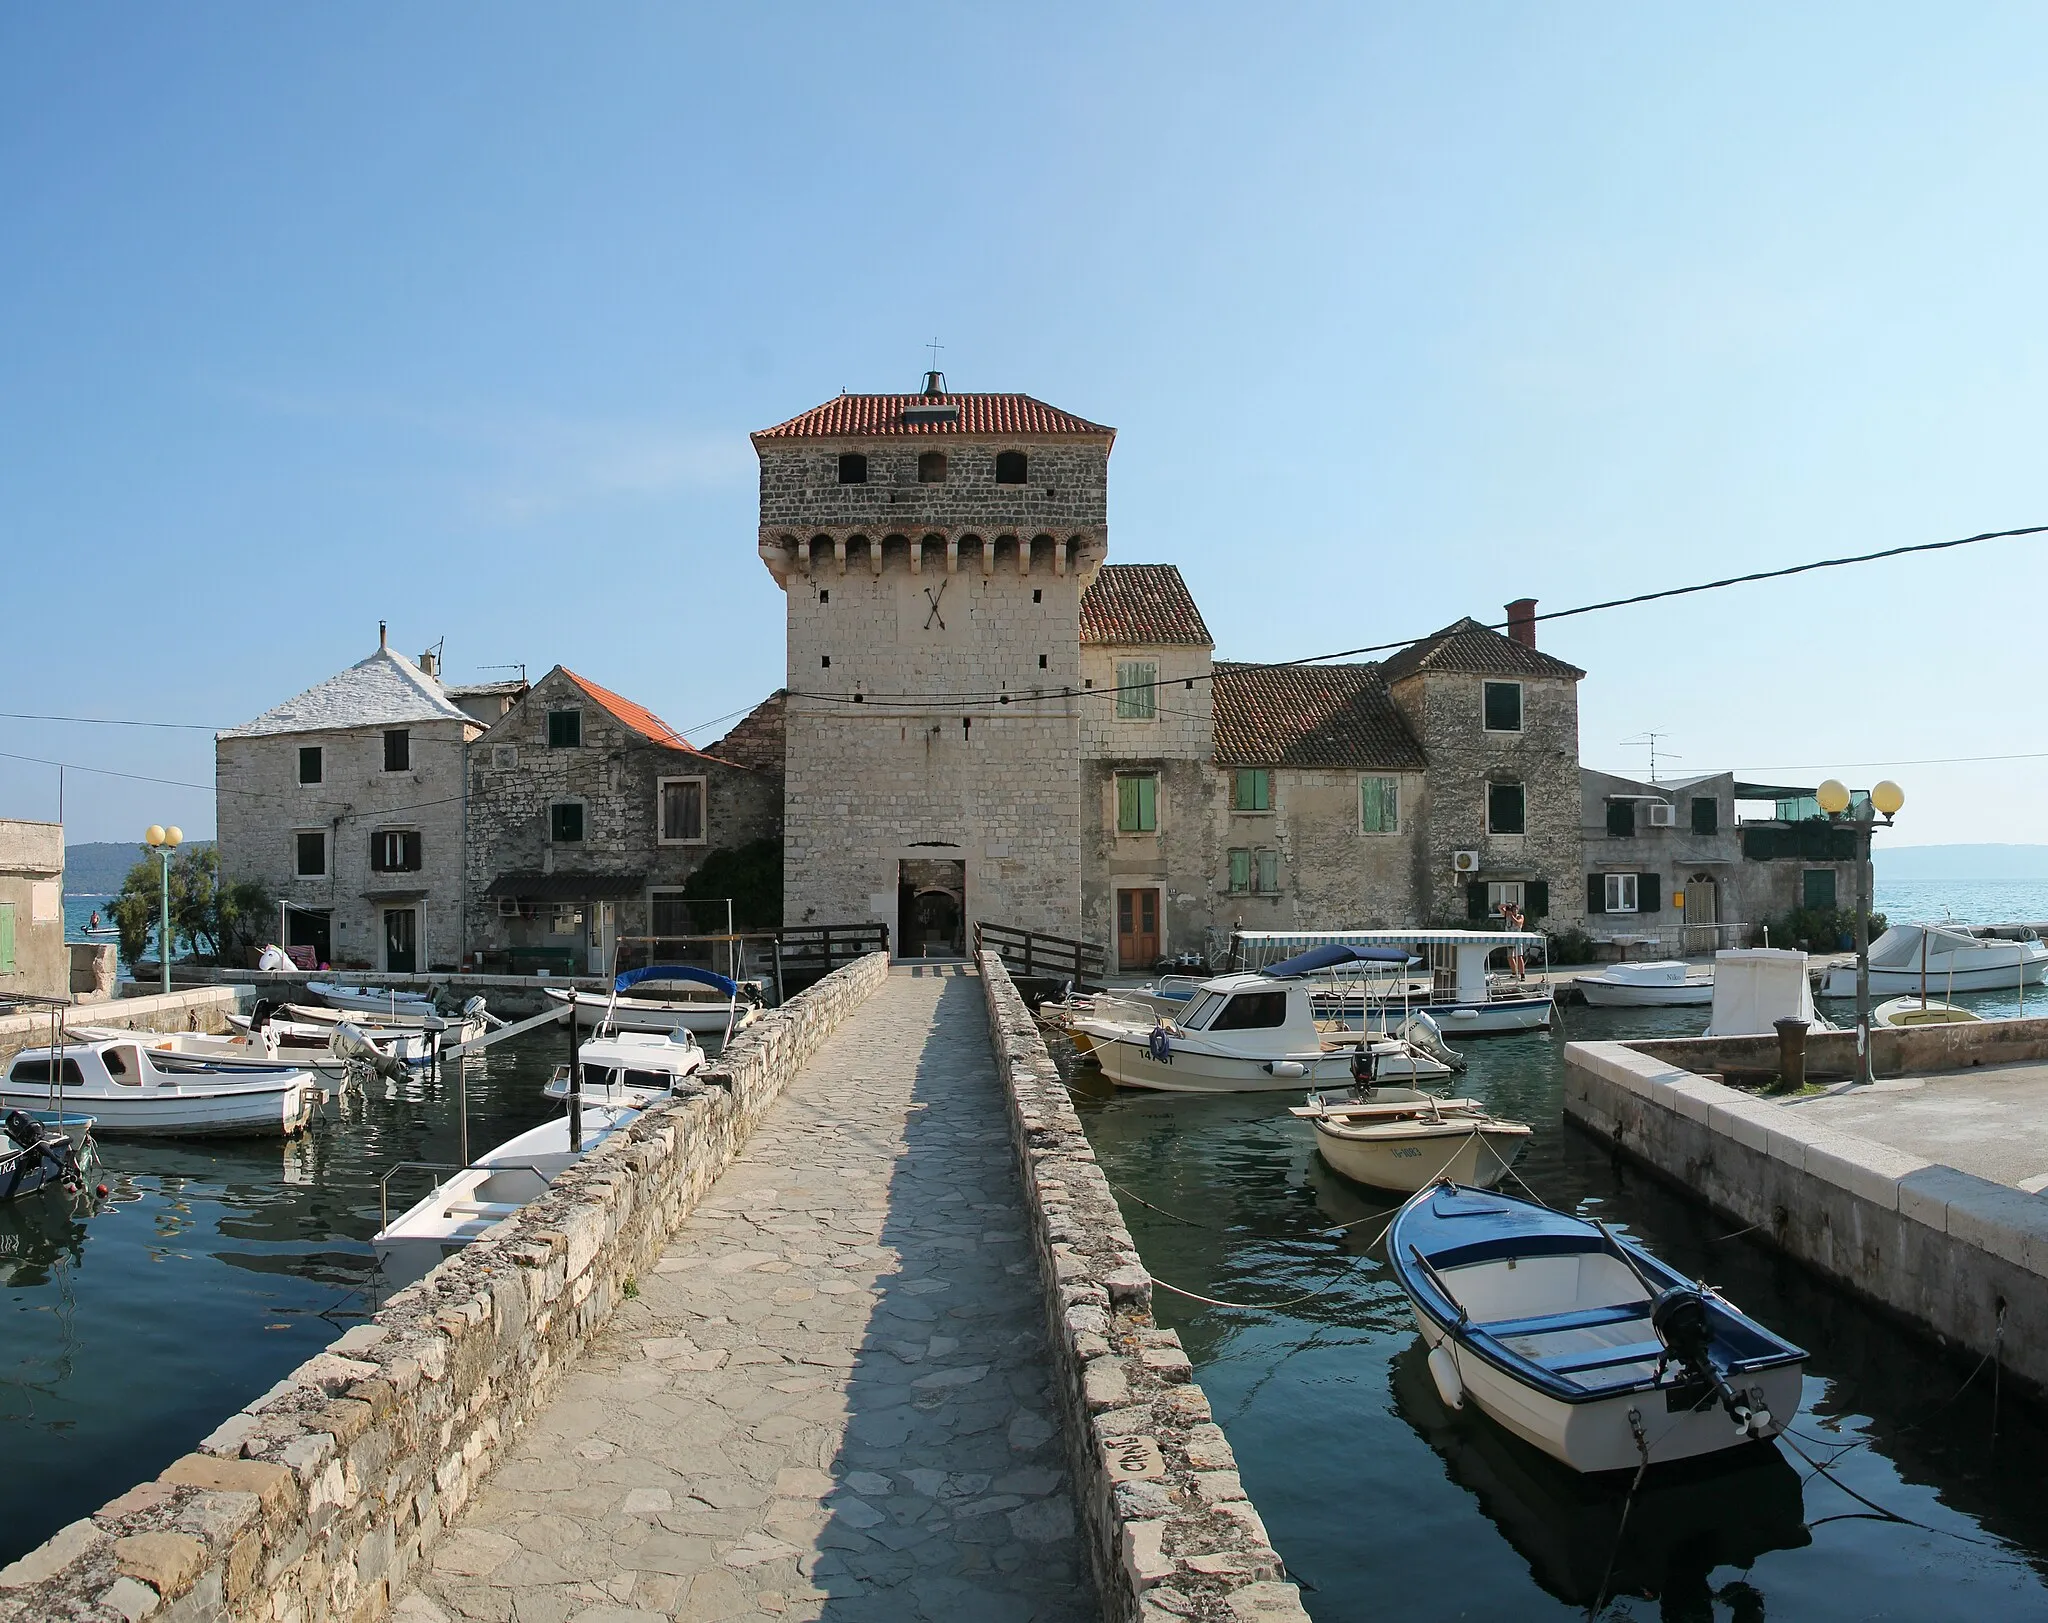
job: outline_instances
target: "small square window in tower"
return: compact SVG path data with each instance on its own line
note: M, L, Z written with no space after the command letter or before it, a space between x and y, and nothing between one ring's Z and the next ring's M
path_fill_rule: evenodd
M584 839L584 806L577 802L553 803L550 808L550 839L556 843L578 843Z
M1522 685L1517 682L1485 682L1483 696L1484 730L1494 732L1522 732Z
M575 748L581 746L581 709L549 710L547 720L548 744L549 748Z
M842 485L865 485L868 481L868 461L866 455L855 453L838 456L838 483Z
M930 451L919 455L917 467L919 483L932 484L945 482L947 473L947 459L944 452Z
M1487 785L1487 833L1495 835L1520 835L1526 832L1525 788L1523 784L1494 782Z
M1027 482L1028 460L1025 453L1018 451L1005 451L998 454L995 459L994 474L995 483L1001 485L1022 485Z
M316 785L323 782L324 770L324 754L322 746L303 746L298 751L299 769L298 780L301 785Z

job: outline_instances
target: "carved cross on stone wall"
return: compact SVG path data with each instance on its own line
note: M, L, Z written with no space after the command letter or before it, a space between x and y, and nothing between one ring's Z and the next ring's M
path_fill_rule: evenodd
M933 629L934 622L942 632L946 627L940 611L941 603L948 581L942 580L936 589L925 587L924 592L931 606L923 628L927 630Z

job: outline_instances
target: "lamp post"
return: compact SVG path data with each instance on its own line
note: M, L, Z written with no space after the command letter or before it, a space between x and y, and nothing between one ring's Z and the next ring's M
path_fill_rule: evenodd
M1870 1036L1869 955L1868 924L1870 896L1870 858L1873 827L1880 816L1885 827L1891 827L1906 798L1898 785L1890 780L1879 781L1856 815L1851 815L1851 793L1840 781L1829 779L1815 791L1818 804L1834 824L1846 822L1855 833L1856 898L1854 939L1857 958L1857 1039L1860 1081L1867 1084L1874 1079Z
M169 899L169 874L172 851L182 842L182 831L176 826L151 825L145 832L145 843L159 852L161 864L159 954L161 963L163 993L169 994L171 990L171 929Z

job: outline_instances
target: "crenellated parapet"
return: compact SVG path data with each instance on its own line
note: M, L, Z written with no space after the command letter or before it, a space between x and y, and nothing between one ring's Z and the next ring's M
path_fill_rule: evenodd
M1106 558L1108 540L1102 532L1009 531L989 533L979 529L921 529L910 533L866 527L807 528L799 532L783 526L763 525L759 533L758 552L778 583L786 589L791 576L812 577L864 570L877 577L891 570L952 575L968 570L990 578L1000 572L1026 578L1036 574L1090 578Z

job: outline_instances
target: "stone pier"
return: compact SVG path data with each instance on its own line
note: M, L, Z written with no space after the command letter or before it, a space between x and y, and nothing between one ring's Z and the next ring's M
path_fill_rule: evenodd
M980 986L969 968L900 968L813 1056L538 1416L436 1546L394 1612L409 1623L640 1623L738 1618L1054 1620L1093 1618L1099 1611L1077 1525L1044 1339L1045 1316Z

